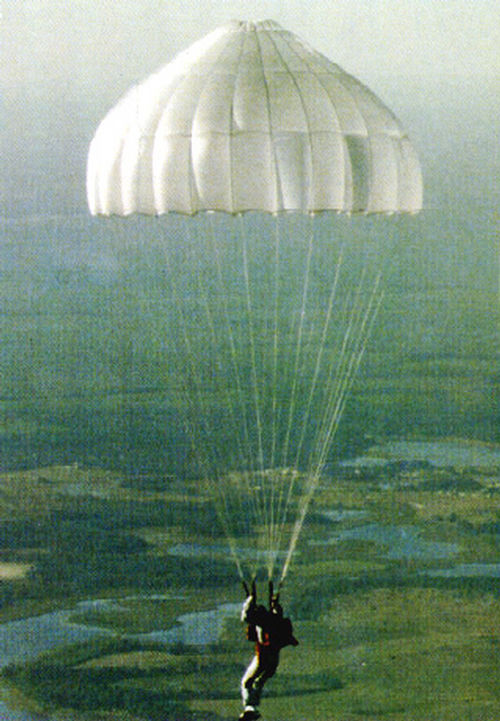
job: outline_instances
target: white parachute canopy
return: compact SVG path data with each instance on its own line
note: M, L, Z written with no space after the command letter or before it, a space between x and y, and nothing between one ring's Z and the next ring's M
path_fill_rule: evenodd
M422 180L417 156L400 122L368 89L336 65L272 21L252 23L235 21L212 32L126 94L101 122L89 149L87 184L89 209L94 215L174 214L158 224L154 233L166 233L155 247L162 254L166 295L151 302L161 319L168 370L166 391L184 421L200 475L212 496L240 575L264 565L271 579L279 563L282 581L286 577L308 507L325 465L380 303L379 276L370 265L377 248L360 263L358 242L339 242L317 213L328 211L352 213L415 213L422 206ZM192 218L202 211L222 211ZM157 281L146 289L154 294Z
M401 124L376 96L351 76L273 21L252 23L235 21L218 29L177 56L177 58L128 92L103 120L90 146L87 186L91 214L160 214L170 211L192 214L206 209L237 213L251 210L270 211L314 211L413 212L422 208L422 183L417 156Z

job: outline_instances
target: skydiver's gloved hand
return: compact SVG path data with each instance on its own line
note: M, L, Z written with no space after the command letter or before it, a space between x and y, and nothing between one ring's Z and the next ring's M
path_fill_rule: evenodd
M257 596L256 584L255 580L252 581L251 588L249 588L249 587L245 580L243 580L242 583L245 593L247 598L253 598L253 599L256 604Z
M255 607L257 600L257 595L255 579L254 581L253 579L251 589L249 589L245 581L243 581L244 590L247 596L243 604L241 615L242 622L248 622L248 615L249 611Z

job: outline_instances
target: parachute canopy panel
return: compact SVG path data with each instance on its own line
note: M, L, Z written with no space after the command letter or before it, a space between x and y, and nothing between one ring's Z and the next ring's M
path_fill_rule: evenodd
M253 210L272 212L290 211L417 212L422 206L422 181L418 159L405 131L391 111L361 83L273 21L252 23L235 21L219 28L178 55L173 61L130 90L103 119L90 146L87 171L87 193L91 214L126 215L133 213L160 214L172 211L191 214L201 211L243 212Z

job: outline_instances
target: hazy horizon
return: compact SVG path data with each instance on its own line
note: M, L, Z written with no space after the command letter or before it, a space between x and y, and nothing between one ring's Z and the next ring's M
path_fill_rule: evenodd
M156 442L161 442L161 417L151 419L158 409L144 400L138 418L109 422L118 407L111 399L120 383L151 392L158 387L158 371L135 327L127 339L133 352L118 370L115 366L123 336L113 337L112 315L118 312L124 257L107 243L108 225L89 217L85 197L86 150L99 121L127 88L170 60L180 50L221 23L245 15L245 2L204 3L200 6L154 0L121 3L51 2L39 0L28 4L12 0L3 10L4 93L2 143L0 282L2 348L0 353L3 465L15 458L17 464L32 446L35 458L77 458L86 431L102 456L125 452L115 446L147 435L149 423L157 426ZM399 253L388 269L388 303L355 395L354 417L358 406L368 414L358 432L450 432L500 441L498 414L498 283L499 133L498 93L500 88L499 18L493 2L381 1L355 5L342 1L325 10L320 2L310 4L306 15L300 2L254 2L253 17L273 17L368 85L400 118L418 150L424 175L424 210L416 219L375 222L370 231L384 247L395 243ZM361 233L360 225L339 220L338 235ZM137 398L119 406L129 417ZM131 285L128 303L140 289L140 279ZM134 382L139 367L148 371L140 385Z

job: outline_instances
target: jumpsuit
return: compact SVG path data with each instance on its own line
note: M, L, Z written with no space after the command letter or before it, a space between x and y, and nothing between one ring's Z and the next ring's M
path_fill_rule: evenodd
M294 638L292 625L289 619L285 618L280 614L268 610L262 605L257 606L253 597L249 596L243 605L241 620L248 625L247 637L255 642L255 654L242 679L241 684L242 699L245 710L256 710L260 702L263 688L266 681L274 675L279 663L279 655L281 648L287 645L297 645L298 641Z

